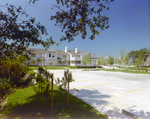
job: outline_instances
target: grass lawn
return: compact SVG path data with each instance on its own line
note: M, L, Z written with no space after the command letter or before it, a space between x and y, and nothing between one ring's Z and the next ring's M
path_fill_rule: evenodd
M67 68L72 69L97 69L95 68L78 68L75 66L66 66Z
M2 115L1 119L26 119L41 119L50 118L50 100L51 102L50 93L50 88L49 91L49 96L47 96L47 101L46 98L45 93L44 93L47 86L46 82L43 86L43 94L36 93L39 91L38 86L37 84L33 86L26 88L17 90L17 91L9 96L3 112L2 111ZM66 95L66 91L64 91L60 90L58 86L54 85L54 95L53 99L54 105L54 111L53 115L54 119L78 119L78 118L83 119L107 119L108 117L107 115L103 114L102 114L86 103L85 102L70 94L70 105L68 106L66 105L67 101Z
M66 66L67 68L72 69L80 69L75 66Z
M37 66L29 66L28 68L31 70L38 70L39 67Z
M115 70L111 69L103 69L101 70L107 71L120 72L126 73L130 73L143 74L150 74L150 72L142 72L138 71L126 70L121 70L113 69Z
M46 69L53 69L51 70L60 69L66 69L60 66L45 66Z

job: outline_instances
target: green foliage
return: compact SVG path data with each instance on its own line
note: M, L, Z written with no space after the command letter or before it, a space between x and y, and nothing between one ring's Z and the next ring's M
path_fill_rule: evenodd
M89 52L87 55L83 57L82 63L85 65L90 65L91 63L91 57Z
M143 60L147 58L147 55L146 54L150 52L147 48L142 48L144 49L137 50L135 51L133 50L128 53L129 57L130 58L131 58L133 63L139 66L140 65L144 64L145 61Z
M103 56L99 59L98 60L98 65L104 65L105 63L104 56Z
M32 60L31 63L32 64L34 65L35 64L35 60Z
M49 65L52 66L53 62L50 62Z
M69 105L69 83L73 81L74 81L72 76L72 72L68 71L70 70L68 69L64 71L64 76L61 81L62 85L61 83L60 87L66 89L68 86L68 92L67 101L67 105Z
M59 59L58 62L59 66L60 65L62 64L62 60Z
M5 58L6 59L1 59L0 62L0 78L5 78L10 80L10 84L13 85L21 85L21 81L20 83L23 73L24 75L24 72L28 71L28 68L20 64L17 59Z
M21 55L19 56L18 57L18 62L24 65L26 62L26 57Z
M112 65L114 64L114 59L111 55L110 57L109 55L107 63L111 66Z
M61 36L63 37L59 39L62 41L63 40L68 40L69 42L74 40L74 37L80 34L81 34L82 39L85 39L88 33L88 29L89 29L91 34L90 35L89 39L92 40L95 38L95 35L99 35L99 30L101 30L108 29L109 27L108 22L109 18L101 14L102 11L103 13L103 10L109 10L109 6L108 8L105 3L109 3L115 0L106 0L102 1L92 0L56 0L58 4L53 6L59 9L58 10L55 15L51 16L51 20L57 21L55 25L57 25L60 27L62 32L64 31L65 32L65 36ZM96 4L97 7L91 5ZM62 9L65 7L66 7L66 9ZM30 0L33 1L37 1L35 0Z
M39 59L35 60L39 63L41 62L41 59L37 58Z
M70 65L70 61L68 59L67 64Z
M16 119L18 118L22 119L23 118L28 119L32 118L37 119L42 119L49 118L50 116L50 109L51 105L50 102L48 102L46 103L45 95L40 95L36 93L35 89L38 89L39 85L40 84L36 84L36 85L26 88L17 90L17 91L9 96L3 112L2 113L2 119L4 118L8 119L12 118ZM68 118L75 119L83 118L86 119L108 119L108 116L105 114L103 114L96 110L91 106L78 98L70 94L69 96L70 98L70 106L68 106L64 103L66 103L66 93L65 93L59 89L59 87L54 84L54 113L53 117L54 119L58 119L60 117L65 117L71 116ZM46 85L48 84L43 84L43 92L45 92L46 88L48 89L48 93L47 100L50 101L50 88ZM43 78L43 80L47 80L45 79Z

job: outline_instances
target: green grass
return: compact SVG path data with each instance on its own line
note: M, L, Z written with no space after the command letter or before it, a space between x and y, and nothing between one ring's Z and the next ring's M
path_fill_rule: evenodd
M37 84L33 86L26 88L17 90L17 91L9 96L3 112L2 111L2 115L1 119L11 119L9 118L18 119L29 119L27 118L41 119L50 118L50 103L51 99L50 92L50 88L49 91L48 90L49 94L46 101L46 97L44 94L47 85L46 82L43 86L43 95L36 93L39 91L38 86ZM107 115L103 114L102 114L86 103L85 102L70 94L70 105L68 106L66 105L67 101L66 96L66 91L64 91L60 90L58 86L54 85L54 95L53 99L54 105L54 111L53 116L54 114L54 119L58 118L63 119L67 119L65 118L72 119L72 118L76 119L80 118L81 119L107 119L108 117Z
M75 66L66 66L67 68L72 69L80 69Z
M34 75L36 73L32 70L29 70L27 73L30 75Z
M103 69L101 70L108 71L117 72L130 73L143 74L150 74L150 72L142 72L138 71L126 70L121 70L113 69L115 70L111 69Z
M39 67L37 66L32 66L28 67L30 70L38 70Z
M65 69L65 68L58 66L47 66L44 68L53 70L58 69Z
M67 68L72 69L97 69L95 68L78 68L75 66L66 66Z

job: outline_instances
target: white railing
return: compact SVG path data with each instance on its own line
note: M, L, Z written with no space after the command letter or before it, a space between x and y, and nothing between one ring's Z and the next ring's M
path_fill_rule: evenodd
M81 60L81 58L79 57L73 57L69 60Z

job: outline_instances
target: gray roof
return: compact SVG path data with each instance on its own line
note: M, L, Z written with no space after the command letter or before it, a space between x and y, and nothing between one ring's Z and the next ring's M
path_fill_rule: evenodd
M68 54L64 52L66 51L56 50L58 53L59 54L67 55Z
M47 50L43 49L40 49L30 48L29 51L33 53L35 52L38 53L39 52L43 52Z

